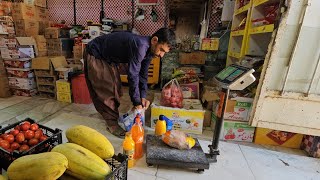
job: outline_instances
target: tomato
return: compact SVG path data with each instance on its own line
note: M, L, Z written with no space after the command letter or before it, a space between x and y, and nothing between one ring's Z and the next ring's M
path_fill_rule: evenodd
M10 134L6 136L5 139L6 140L11 144L13 141L14 143L14 136L11 134Z
M11 133L14 137L15 136L20 132L18 131L20 130L14 129L10 131L10 135Z
M28 144L28 140L24 140L22 143L23 145L27 145Z
M48 136L44 135L42 136L41 136L39 140L40 140L40 142L44 141L48 138L46 137Z
M0 143L0 147L2 147L4 149L9 149L10 147L10 143L6 140L1 140Z
M29 146L27 145L21 145L19 149L20 152L27 151L29 150Z
M30 129L30 130L35 131L39 128L38 124L35 123L31 124Z
M11 149L14 150L16 150L20 148L20 144L16 142L13 142L11 145Z
M26 131L29 130L30 126L30 124L26 123L25 123L20 126L22 131Z
M30 146L31 147L38 144L40 142L38 141L40 140L33 138L29 140L28 143Z
M1 135L1 138L6 139L6 138L8 135L9 134L5 133Z
M19 130L20 132L21 128L19 125L18 125L13 129Z
M15 138L17 143L22 143L25 139L25 137L23 133L18 133Z
M4 139L0 137L0 141Z
M34 135L34 131L30 130L27 130L25 133L25 139L29 140L33 138L35 134Z
M27 124L31 125L32 124L28 121L25 121L21 124Z

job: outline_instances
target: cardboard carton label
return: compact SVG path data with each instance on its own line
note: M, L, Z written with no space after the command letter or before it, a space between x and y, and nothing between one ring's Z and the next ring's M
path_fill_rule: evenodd
M225 115L224 113L224 118L229 120L244 121L248 121L249 116L251 109L252 103L250 102L243 102L240 100L228 100ZM252 100L254 99L250 99L250 101ZM249 98L248 99L249 101Z
M287 141L295 135L297 133L294 133L282 131L273 130L272 132L271 130L271 132L267 134L267 138L268 137L278 144L281 145Z
M39 31L39 23L37 21L31 20L18 20L15 22L16 28L16 32L17 36L34 36L38 35Z
M34 8L36 9L36 19L40 21L47 21L48 19L48 12L46 8L38 7Z

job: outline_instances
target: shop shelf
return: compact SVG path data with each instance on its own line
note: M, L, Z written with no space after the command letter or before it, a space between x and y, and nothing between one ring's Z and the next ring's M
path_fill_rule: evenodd
M243 36L245 34L245 30L240 30L236 31L232 31L231 34L232 37L237 36Z
M228 55L232 57L237 58L239 59L240 57L240 53L230 51L229 50Z
M243 13L248 11L251 5L251 3L248 3L248 4L236 10L234 14L235 16Z
M272 3L278 2L281 0L254 0L253 3L253 7L256 7L261 5L264 4L269 3L267 4Z
M273 32L274 28L274 24L269 24L271 25L266 25L252 28L249 30L249 34L253 34L268 33Z

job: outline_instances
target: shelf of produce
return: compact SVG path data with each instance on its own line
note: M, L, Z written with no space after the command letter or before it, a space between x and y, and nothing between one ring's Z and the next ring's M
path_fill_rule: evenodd
M243 13L248 11L250 7L251 3L248 3L248 4L236 10L234 14L235 16Z
M232 37L239 36L243 36L245 34L245 30L240 30L236 31L232 31L231 34Z
M265 33L269 33L273 32L274 28L274 24L269 24L271 25L266 25L252 28L249 30L249 34L258 34Z

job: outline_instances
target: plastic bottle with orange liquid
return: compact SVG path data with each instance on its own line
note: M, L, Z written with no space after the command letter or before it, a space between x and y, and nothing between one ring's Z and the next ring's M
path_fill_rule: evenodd
M127 132L125 138L123 142L123 153L128 156L128 168L130 168L134 166L135 164L134 156L135 148L135 143L133 139L132 140L132 136L131 133Z
M137 115L135 121L135 122L131 129L132 139L134 140L135 144L135 146L134 159L138 159L142 157L143 155L143 149L144 135L144 131L141 120L139 115Z

